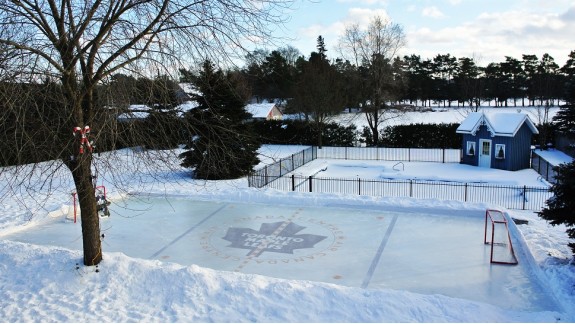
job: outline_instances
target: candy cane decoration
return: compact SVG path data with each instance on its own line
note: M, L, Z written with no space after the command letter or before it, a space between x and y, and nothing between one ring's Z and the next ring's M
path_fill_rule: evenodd
M90 132L90 127L86 125L83 129L79 127L75 127L74 130L73 135L75 136L80 133L80 143L79 154L83 154L84 152L84 146L86 146L91 153L92 151L92 147L87 137Z

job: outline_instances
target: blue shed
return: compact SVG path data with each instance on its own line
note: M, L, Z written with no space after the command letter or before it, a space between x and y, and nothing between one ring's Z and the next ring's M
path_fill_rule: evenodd
M462 135L462 147L463 151L461 163L482 167L514 171L529 168L531 143L532 135L538 133L537 129L526 113L496 113L487 115L482 112L472 112L467 117L460 125L455 132Z

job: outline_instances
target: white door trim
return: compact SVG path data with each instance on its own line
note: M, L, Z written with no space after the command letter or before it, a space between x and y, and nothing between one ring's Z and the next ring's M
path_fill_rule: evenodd
M478 153L479 151L478 160L478 166L481 167L490 168L491 166L491 161L492 141L488 139L481 139L479 140L479 144Z

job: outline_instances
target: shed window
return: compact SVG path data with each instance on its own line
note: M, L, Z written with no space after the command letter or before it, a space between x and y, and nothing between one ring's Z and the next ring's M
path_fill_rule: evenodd
M505 157L505 145L503 144L496 144L495 147L495 157L498 159L504 159Z
M476 151L475 145L476 143L472 141L467 141L467 146L466 150L467 154L468 155L472 156L475 155L475 151Z

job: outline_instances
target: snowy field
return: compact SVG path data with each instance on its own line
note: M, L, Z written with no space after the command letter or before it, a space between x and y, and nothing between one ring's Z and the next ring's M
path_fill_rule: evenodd
M453 123L461 123L472 110L468 107L450 108L433 107L433 112L409 112L399 115L397 114L383 115L387 119L382 126L390 126L395 125L424 123L428 124ZM489 114L498 113L510 113L519 112L526 113L535 124L539 124L543 121L545 114L545 108L540 106L534 107L480 107L479 111ZM353 124L361 131L363 127L368 125L365 114L356 112L347 112L332 118L334 121L346 126ZM560 108L551 106L548 110L548 117L550 121Z
M543 283L544 288L554 295L557 309L548 310L543 304L554 302L547 300L536 310L515 309L503 303L497 306L467 298L457 298L435 293L416 293L395 288L377 287L360 288L308 280L280 279L271 276L219 270L198 265L186 265L163 260L147 260L111 251L103 239L104 259L98 267L82 266L81 250L60 247L56 244L40 245L7 240L7 236L33 230L53 221L63 220L71 204L72 181L68 173L57 165L47 166L33 171L31 165L14 171L20 174L35 174L18 185L7 186L13 170L3 168L0 178L0 317L7 322L420 322L575 322L575 274L564 226L552 227L529 211L504 210L512 217L528 220L530 224L514 227L518 250L531 252L519 255L520 263L533 266L528 279ZM116 154L118 172L114 178L102 171L100 179L107 187L111 198L119 200L129 191L144 193L167 198L182 196L198 201L306 208L311 210L335 207L356 210L395 210L417 213L482 213L487 208L498 208L484 203L465 203L432 199L384 198L330 194L300 193L248 188L246 178L230 181L193 181L186 170L175 172L166 169L133 169L142 163L140 157L130 150L122 150ZM263 160L271 161L298 151L301 147L264 146L260 151ZM55 175L48 192L45 174ZM103 153L96 163L104 163L113 159ZM179 163L175 158L172 167Z

